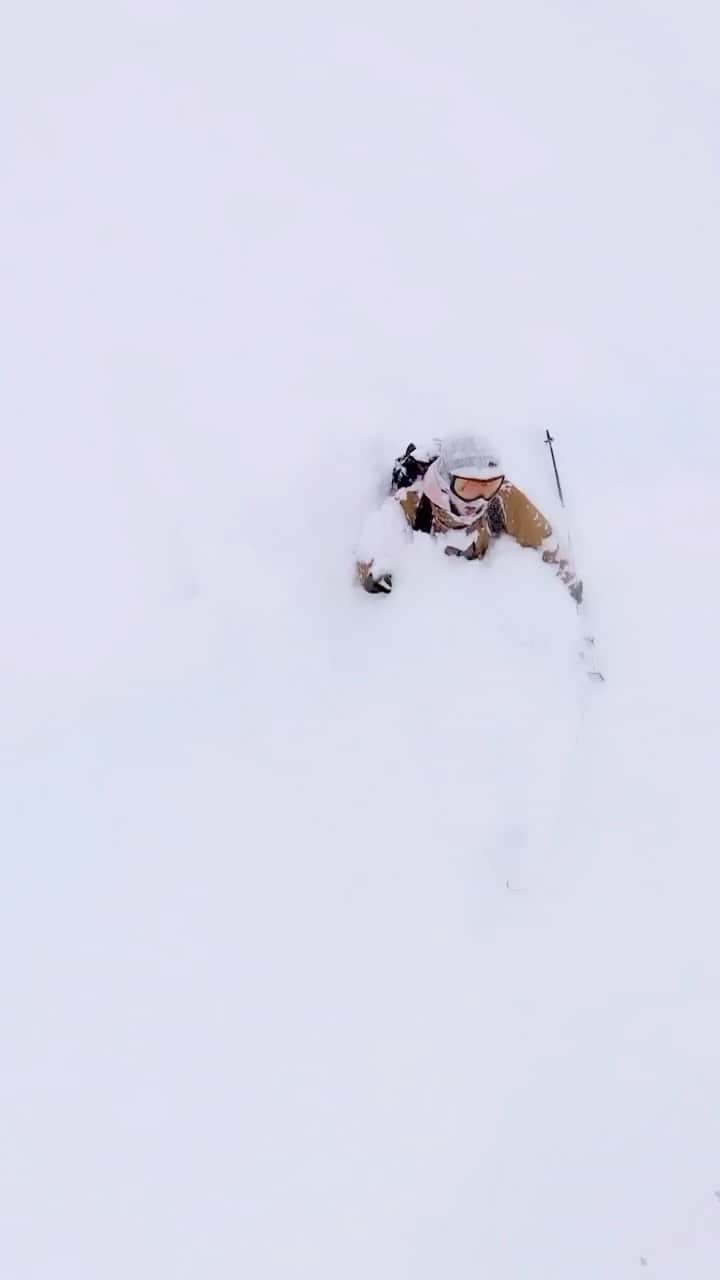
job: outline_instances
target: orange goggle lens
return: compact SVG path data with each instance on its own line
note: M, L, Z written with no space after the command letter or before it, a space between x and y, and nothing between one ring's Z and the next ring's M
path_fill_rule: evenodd
M481 499L489 500L497 494L502 486L504 479L503 475L489 479L475 479L453 476L451 480L451 489L454 494L463 501L470 502L477 501Z

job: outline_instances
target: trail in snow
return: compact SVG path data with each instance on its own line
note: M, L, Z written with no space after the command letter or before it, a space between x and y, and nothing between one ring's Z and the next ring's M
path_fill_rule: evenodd
M219 662L93 709L25 751L11 769L13 802L4 812L2 843L15 854L15 889L4 901L3 936L16 959L7 1011L8 1148L18 1153L2 1187L15 1218L9 1245L18 1276L142 1272L154 1256L176 1272L342 1273L516 1277L539 1265L559 1275L634 1275L640 1254L660 1260L666 1275L711 1275L717 1227L714 1191L717 1126L713 1125L716 866L704 839L703 757L690 726L714 722L709 692L678 739L693 680L674 690L647 666L629 596L622 615L605 607L618 572L613 554L594 584L612 655L607 687L590 691L577 657L575 608L535 556L504 544L481 567L446 561L426 539L411 545L392 598L375 600L352 588L343 537L320 554L307 531L297 561L271 555L265 591ZM22 1226L29 1195L42 1218L43 1233ZM187 617L211 604L202 594L184 605ZM612 621L628 638L619 664ZM311 571L283 592L302 560ZM637 541L634 575L649 567Z

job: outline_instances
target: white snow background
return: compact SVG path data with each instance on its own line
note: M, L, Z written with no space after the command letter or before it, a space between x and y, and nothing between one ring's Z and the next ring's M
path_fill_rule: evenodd
M5 13L0 51L0 408L2 467L0 1046L0 1276L5 1280L479 1280L716 1280L720 1272L720 880L717 832L720 272L716 7L699 3L375 3L116 0L108 5L27 3ZM600 689L581 674L575 607L535 555L502 543L482 566L447 561L422 537L407 548L390 599L368 597L352 584L352 558L364 515L381 498L390 460L410 439L488 426L502 442L511 475L554 520L560 518L542 431L555 431L572 533L608 680Z

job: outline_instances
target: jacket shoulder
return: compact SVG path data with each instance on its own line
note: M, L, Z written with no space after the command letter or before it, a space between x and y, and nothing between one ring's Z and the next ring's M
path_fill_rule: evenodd
M552 527L543 514L520 489L510 483L502 488L501 497L505 513L507 533L524 547L539 548L552 533Z
M410 526L414 527L416 517L421 503L422 495L416 488L408 488L403 490L397 495L396 499L403 511L406 519Z

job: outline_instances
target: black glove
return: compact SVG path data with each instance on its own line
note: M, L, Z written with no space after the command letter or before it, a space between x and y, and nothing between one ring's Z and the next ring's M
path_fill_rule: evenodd
M392 575L389 573L385 573L376 578L371 575L373 574L368 574L363 584L366 591L372 594L389 594L392 590Z
M583 585L582 581L578 580L569 588L570 593L572 597L579 606L582 603L583 595Z

